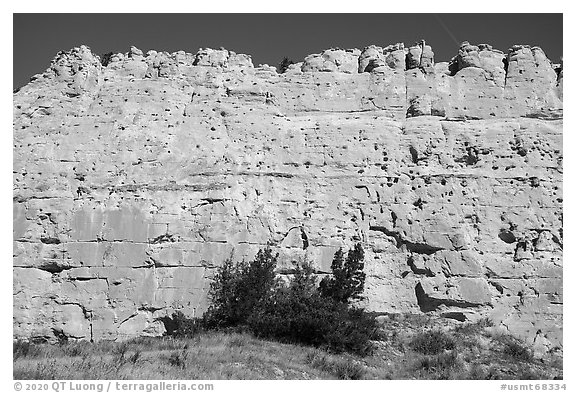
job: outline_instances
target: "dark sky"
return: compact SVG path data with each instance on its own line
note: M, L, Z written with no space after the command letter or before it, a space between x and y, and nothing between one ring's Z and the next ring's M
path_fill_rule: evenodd
M474 14L14 14L14 88L27 84L31 76L44 71L58 51L85 44L98 54L109 52L127 52L131 44L146 52L151 49L171 52L179 50L195 53L200 47L224 48L252 55L254 65L266 63L276 66L285 55L297 63L309 54L331 47L362 48L371 44L382 46L399 42L409 45L423 38L432 46L436 61L447 61L457 53L459 42L466 40L472 43L487 43L505 52L512 44L527 44L541 47L553 62L559 62L562 55L563 14Z

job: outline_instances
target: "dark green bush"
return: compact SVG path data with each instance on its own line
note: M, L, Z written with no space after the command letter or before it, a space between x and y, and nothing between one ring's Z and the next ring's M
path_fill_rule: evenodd
M316 294L315 281L312 270L307 263L296 267L293 278L287 286L278 284L275 289L270 295L250 317L248 323L253 333L259 337L274 338L285 341L296 342L317 346L323 342L322 332L326 331L329 325L334 323L334 310L329 308L329 304Z
M278 73L283 73L287 70L290 65L294 64L294 62L287 57L284 57L282 61L279 64L278 69Z
M267 338L273 338L289 342L297 342L308 345L319 346L325 342L326 333L330 331L334 325L338 323L337 319L340 313L338 305L333 302L327 302L319 296L315 295L304 297L296 295L289 289L280 289L259 309L252 315L249 321L249 325L256 336Z
M334 264L334 278L324 280L324 290L318 290L313 268L307 263L298 264L288 285L276 279L275 270L278 254L274 255L269 247L259 251L253 262L248 263L244 262L234 265L231 260L226 261L217 271L210 286L209 296L211 305L203 317L202 325L209 329L247 329L256 336L289 342L328 348L335 352L347 351L362 354L368 354L372 348L370 341L377 331L375 319L362 309L353 308L348 305L349 299L358 299L364 286L363 259L362 246L358 245L349 252L347 260L343 264L343 254L341 250L337 253Z
M166 317L162 318L162 320L166 329L166 335L170 336L179 337L193 337L198 333L203 330L204 327L201 319L195 318L189 318L184 315L181 311L175 311L171 317Z
M336 252L331 265L332 276L327 276L320 282L319 291L322 296L332 298L337 301L344 303L348 303L352 300L358 300L362 298L361 294L364 289L365 278L364 267L364 252L360 243L357 243L354 248L349 251L347 255L346 261L344 261L344 254L341 248Z
M104 54L100 57L100 61L102 65L102 66L107 67L110 62L111 59L114 54L113 52L109 52Z
M335 352L351 352L363 355L370 353L372 346L370 341L377 329L375 320L362 309L350 308L345 304L329 297L322 296L317 290L312 270L309 264L305 263L296 267L294 277L287 286L277 288L266 302L249 318L249 324L254 334L260 337L271 338L289 342L324 347Z
M243 261L235 266L230 258L218 270L210 286L209 295L211 305L203 317L204 324L209 328L221 328L245 324L252 313L262 305L270 296L272 290L277 282L274 270L277 262L278 254L274 255L269 247L258 252L254 260L250 263Z
M418 334L411 340L410 347L417 352L428 355L435 355L445 350L453 350L456 346L454 339L442 331L438 330L429 330Z
M338 352L350 352L362 355L370 354L373 350L373 345L370 341L377 338L377 324L373 316L365 312L365 310L360 308L348 308L340 314L339 318L343 318L339 322L326 337L326 343L329 349Z

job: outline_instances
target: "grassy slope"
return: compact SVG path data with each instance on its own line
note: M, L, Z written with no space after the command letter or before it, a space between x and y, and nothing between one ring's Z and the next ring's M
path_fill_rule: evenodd
M329 362L341 363L348 369L346 357L331 355L315 349L293 345L260 340L246 334L209 332L192 339L144 338L124 343L71 343L58 346L42 345L35 345L29 348L28 355L17 357L14 362L14 379L133 379L137 380L152 379L331 379L345 376L330 367ZM318 363L322 356L326 357L325 366Z
M123 343L104 342L92 344L81 342L58 345L15 343L14 348L13 379L127 379L140 380L153 379L176 380L209 379L550 379L562 377L562 354L550 354L544 361L535 359L511 338L497 333L480 323L451 328L447 333L451 346L433 354L422 354L422 348L415 350L411 342L418 333L434 327L429 320L404 318L400 320L389 319L382 322L382 341L376 342L376 349L373 355L361 358L345 354L332 354L320 349L261 340L247 334L215 332L203 333L191 339L153 338L142 338Z

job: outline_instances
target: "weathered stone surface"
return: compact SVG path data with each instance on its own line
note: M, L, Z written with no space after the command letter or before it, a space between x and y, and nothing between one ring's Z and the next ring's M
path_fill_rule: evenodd
M358 60L358 72L385 72L388 70L393 70L398 69L404 71L406 64L406 55L403 44L397 44L393 45L390 45L384 48L372 45L364 49L361 53Z
M197 53L192 65L203 66L231 68L236 67L247 67L254 68L250 56L243 54L237 54L234 52L223 49L219 50L215 50L209 48L205 49L202 49ZM180 54L180 58L183 60L187 57L183 50Z
M434 53L432 52L432 48L423 41L412 46L407 49L406 56L406 69L421 68L425 70L433 67L434 63Z
M547 58L541 48L521 45L516 45L511 48L508 54L507 59L506 90L513 90L516 98L516 105L521 106L533 107L534 111L526 114L534 114L539 108L553 108L561 106L555 88L558 77L551 63Z
M302 67L302 72L312 72L316 71L329 72L358 73L358 58L361 52L357 49L353 50L331 49L324 51L320 54L315 54L307 56L304 60Z
M469 67L473 67L483 69L488 77L498 86L504 87L506 76L506 69L507 60L505 55L500 50L495 50L488 44L471 45L467 42L463 42L455 59L453 59L452 70L454 74L463 69Z
M425 312L476 318L487 315L507 329L544 349L562 344L562 125L561 76L538 48L514 47L506 56L486 45L464 45L453 63L435 63L427 45L406 49L400 44L383 48L371 45L362 51L333 49L311 56L279 75L273 66L253 67L249 57L224 50L201 49L197 54L131 51L114 55L104 68L86 46L59 53L49 69L14 95L13 229L14 336L53 340L62 334L75 339L123 339L134 336L163 334L162 318L177 309L198 316L207 308L206 293L213 270L228 258L249 260L270 241L281 255L280 271L288 271L294 260L309 258L319 273L328 273L335 250L361 241L366 251L366 308L383 312Z

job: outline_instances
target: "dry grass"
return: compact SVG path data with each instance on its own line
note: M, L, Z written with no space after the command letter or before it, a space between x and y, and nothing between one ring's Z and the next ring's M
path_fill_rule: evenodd
M51 346L47 344L33 345L26 355L15 355L13 379L132 379L136 380L155 379L334 379L346 373L335 367L316 367L310 359L320 353L330 359L336 359L336 356L311 348L260 340L246 334L230 333L213 333L209 332L192 339L151 338L134 340L123 343L75 343Z
M13 379L126 379L135 380L158 379L167 380L270 379L551 379L563 376L561 356L553 355L545 361L534 359L529 350L518 341L508 336L492 334L486 321L446 327L440 335L438 324L421 318L404 317L381 322L382 341L376 342L377 349L374 354L363 358L345 354L334 354L320 349L257 339L245 333L204 332L191 339L165 338L141 338L122 343L110 342L88 343L84 342L66 343L61 345L14 343ZM425 347L427 342L433 342L439 335L449 344L429 351Z

